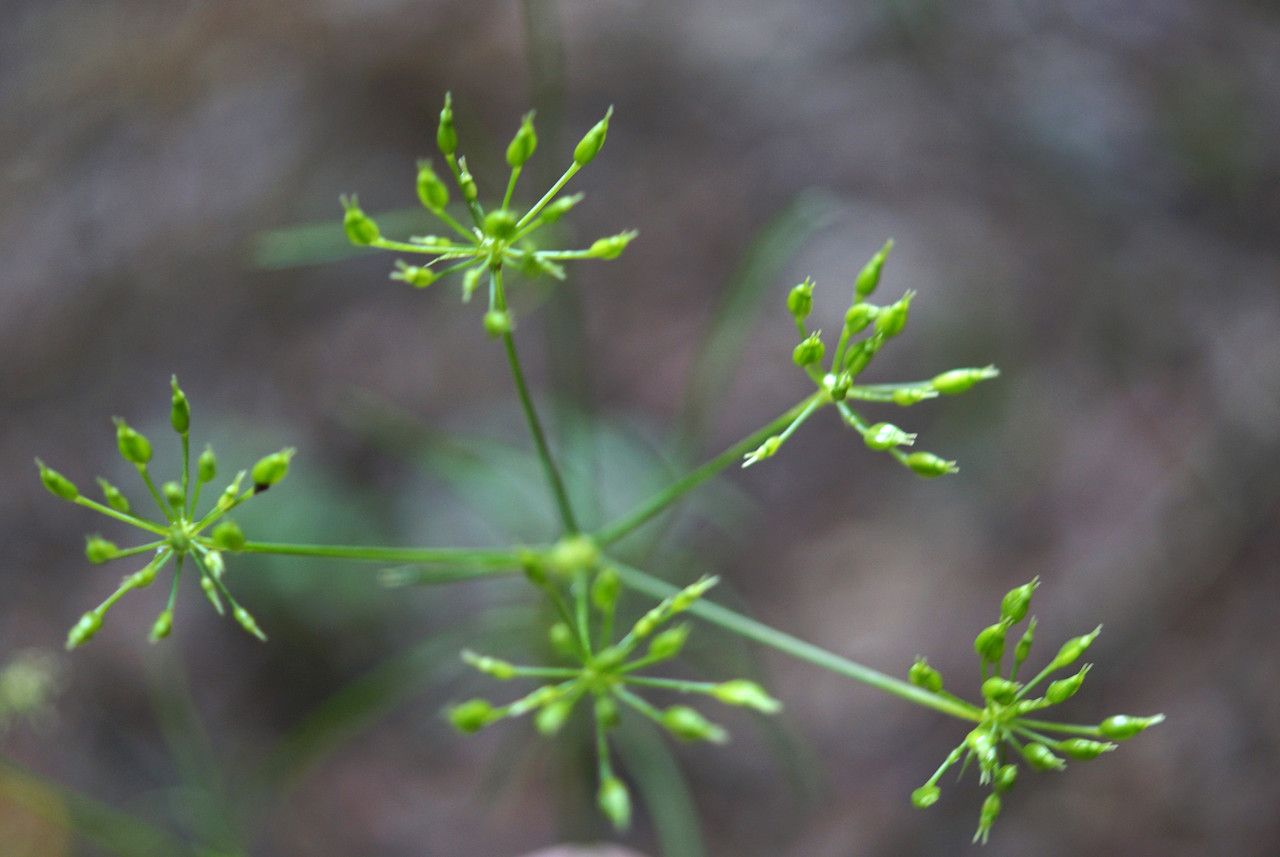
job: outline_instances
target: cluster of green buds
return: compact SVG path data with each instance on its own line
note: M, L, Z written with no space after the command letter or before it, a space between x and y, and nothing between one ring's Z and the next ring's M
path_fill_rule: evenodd
M451 96L446 94L437 129L437 146L461 198L470 227L450 212L451 192L428 159L418 162L417 191L422 206L457 237L433 235L413 236L404 241L385 239L375 221L361 209L356 195L342 197L344 229L349 240L356 245L431 257L417 265L398 260L390 277L422 289L449 274L462 273L462 301L468 302L487 276L488 304L483 327L494 338L510 333L514 326L503 285L502 272L509 267L531 277L546 275L564 280L563 261L582 259L615 259L638 234L631 230L598 239L584 250L538 249L536 232L558 221L583 198L582 194L559 196L569 181L600 152L606 139L612 108L585 134L574 149L572 163L546 193L520 215L511 208L516 183L539 144L531 112L524 116L505 153L510 171L504 195L496 206L487 210L481 201L477 183L458 147Z
M124 548L98 534L87 536L85 554L94 565L145 554L151 558L141 569L125 576L119 586L101 604L83 615L70 631L65 646L71 650L90 640L101 628L105 614L128 592L152 586L161 570L173 560L173 572L168 600L152 626L150 638L153 643L170 635L181 572L188 556L197 570L204 594L218 613L225 616L224 598L235 621L247 632L263 640L267 639L250 613L234 599L224 580L224 552L241 550L246 540L239 526L225 516L244 502L285 479L294 450L290 448L262 457L250 470L238 472L207 510L199 512L202 488L217 477L218 463L212 448L207 446L195 461L192 474L190 433L191 411L187 397L173 377L170 422L181 443L182 468L179 478L157 485L150 472L152 445L150 440L119 417L115 419L117 447L125 462L134 466L160 515L148 517L141 513L117 486L99 476L103 503L84 495L70 479L36 459L41 481L52 494L144 532L148 541Z
M934 804L940 796L939 780L952 765L961 764L961 772L972 762L976 762L981 783L992 787L983 803L974 840L985 843L1001 810L1003 796L1014 784L1019 773L1018 759L1036 771L1060 771L1066 768L1066 759L1091 760L1116 749L1117 744L1164 720L1163 715L1143 716L1114 715L1094 726L1039 719L1038 712L1071 699L1080 689L1091 665L1086 663L1070 675L1048 683L1039 696L1031 695L1051 674L1075 665L1098 636L1102 626L1066 641L1045 667L1026 683L1017 679L1033 645L1037 620L1032 616L1015 644L1007 673L1002 670L1009 633L1026 618L1039 579L1035 579L1011 590L1003 598L998 621L979 632L973 644L981 663L983 705L974 705L946 691L941 673L920 657L908 671L908 680L914 685L956 704L966 717L978 723L946 757L932 776L910 796L914 805L924 809Z
M63 671L57 657L47 650L31 649L19 652L0 668L0 736L4 735L12 723L21 721L38 722L47 715L52 700L63 684Z
M646 689L706 696L726 704L774 715L782 705L755 682L743 679L715 682L677 680L650 675L645 670L678 657L690 633L688 624L669 624L688 610L718 582L716 577L704 577L666 598L644 613L624 634L615 635L615 620L622 586L619 574L587 536L567 536L545 553L527 553L523 563L527 578L548 595L559 617L549 630L550 646L564 661L556 666L523 666L466 651L462 659L479 671L498 680L522 679L543 682L535 690L509 703L497 706L485 699L473 699L449 708L446 716L459 731L471 733L498 721L530 714L539 733L550 736L560 732L577 707L590 708L594 721L599 778L596 804L604 815L621 831L631 823L631 801L627 787L615 771L610 756L608 734L620 723L621 709L632 710L682 741L727 742L729 733L690 705L677 704L659 708L639 694Z
M814 282L809 278L791 289L786 302L800 339L793 351L793 362L805 371L819 389L785 430L771 436L744 457L743 468L773 456L796 430L821 407L834 404L844 423L859 434L868 448L886 453L921 477L934 477L957 472L956 463L927 451L911 451L917 436L889 422L869 422L849 404L852 400L908 406L942 395L956 395L967 391L979 382L999 376L995 366L952 369L923 382L860 384L857 380L886 343L904 331L915 292L909 291L892 304L880 305L867 302L880 283L882 270L893 243L891 239L866 263L855 278L852 303L847 310L834 352L827 361L827 349L820 331L811 331L806 324L813 307Z

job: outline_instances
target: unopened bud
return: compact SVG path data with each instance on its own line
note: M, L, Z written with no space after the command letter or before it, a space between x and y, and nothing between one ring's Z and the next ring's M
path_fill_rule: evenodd
M914 444L916 438L915 434L906 432L892 424L883 422L871 425L863 435L864 443L872 450L883 451L897 446Z
M487 212L483 222L483 231L487 236L504 241L508 241L515 236L517 225L517 218L509 209L502 208Z
M190 405L184 393L180 388L175 374L171 379L172 394L171 413L171 424L177 434L184 435L189 432L190 424Z
M1060 704L1075 695L1079 690L1091 666L1087 664L1073 676L1050 683L1045 692L1045 698L1052 704Z
M469 650L464 650L461 654L462 660L477 670L498 680L509 680L516 677L516 668L510 662L487 656L479 655Z
M1077 737L1063 740L1057 744L1059 751L1074 759L1081 760L1092 760L1102 754L1117 749L1117 745L1113 743L1095 741Z
M982 660L992 663L999 662L1003 656L1008 625L1002 621L982 629L976 637L974 643L974 650Z
M483 325L486 332L491 338L498 338L511 332L513 328L512 317L508 311L495 309L486 312L483 319Z
M217 461L216 456L211 446L206 445L205 449L198 458L197 463L197 478L200 483L207 483L211 481L216 477L217 469Z
M1066 765L1065 761L1056 755L1044 744L1037 742L1032 742L1023 746L1022 753L1030 765L1037 770L1046 771L1054 770L1059 771L1065 769Z
M557 199L546 206L540 214L540 220L545 223L554 223L558 221L584 198L584 194L578 193Z
M608 776L601 782L597 796L597 803L600 810L610 821L616 830L623 831L630 827L631 817L631 802L628 790L621 780L614 776Z
M591 593L592 602L601 613L611 613L614 609L619 597L621 589L621 583L619 575L616 569L610 566L606 566L596 576L592 584Z
M930 383L934 390L940 393L948 395L955 395L965 392L981 381L992 379L999 375L999 370L993 365L979 368L961 368L948 371L935 376Z
M296 451L291 447L261 458L252 468L251 475L256 492L261 492L278 483L286 477L289 469L290 462Z
M934 398L938 395L935 390L919 387L911 387L895 390L892 394L892 401L896 404L903 407L908 407L930 398Z
M742 466L744 468L748 467L760 461L771 457L776 453L783 443L783 439L777 435L769 437L758 447L753 451L745 456Z
M927 784L914 790L911 795L911 801L914 806L921 809L927 808L935 804L938 800L940 796L940 790L938 786L934 784Z
M538 140L533 124L534 112L530 111L522 117L521 124L509 145L506 151L506 161L513 168L522 167L532 156L536 149Z
M122 419L117 417L115 420L118 450L125 460L139 466L147 464L151 460L152 454L151 444L147 438L132 428Z
M263 642L267 642L267 636L260 628L251 614L242 606L236 605L233 611L233 617L238 624L247 632L258 639Z
M1033 616L1030 620L1025 631L1019 640L1015 648L1015 659L1019 664L1025 661L1028 656L1034 641L1034 636L1037 624L1037 619Z
M1123 741L1131 738L1148 728L1161 723L1164 719L1163 713L1148 717L1139 717L1123 715L1115 715L1104 720L1099 726L1099 730L1103 736L1114 741Z
M575 636L569 627L564 622L557 622L548 629L548 638L553 650L564 657L573 657L577 653Z
M1085 652L1100 633L1102 627L1100 624L1090 633L1073 638L1064 643L1059 652L1052 663L1052 667L1056 669L1069 665L1074 662Z
M486 270L485 266L477 266L468 269L464 274L462 285L462 299L464 303L469 303L474 293L480 284L481 278Z
M102 617L95 611L90 611L82 616L69 632L65 646L67 650L73 649L89 641L102 627Z
M638 234L634 229L623 233L598 239L588 248L586 256L590 258L610 260L618 257Z
M212 530L211 537L214 545L220 550L237 551L243 547L246 540L241 528L232 520L224 520Z
M604 144L607 134L610 119L614 108L610 106L602 119L589 129L574 149L574 161L579 166L584 166L594 159Z
M41 459L37 458L36 462L41 480L46 489L55 496L68 501L74 501L79 495L77 486L60 473L46 466Z
M1002 704L1007 704L1012 702L1021 686L1019 683L996 676L984 681L981 688L982 695L987 699Z
M172 630L173 616L171 611L166 609L158 616L153 625L149 635L150 642L155 643L168 637Z
M464 198L469 203L474 203L478 198L478 189L475 181L467 166L465 158L459 158L459 172L457 176L457 181Z
M807 279L793 287L787 297L787 308L791 315L798 321L803 321L809 316L812 310L814 284L811 279Z
M943 678L941 673L927 662L925 658L919 656L908 671L908 679L912 684L935 693L941 691L943 687Z
M365 214L358 204L358 196L354 195L348 196L340 196L340 204L344 207L343 226L348 239L353 245L362 246L370 245L380 238L380 231L375 221Z
M439 277L437 273L429 267L410 265L401 260L397 260L395 270L388 275L390 279L404 282L417 288L426 288L435 282Z
M443 107L439 115L439 120L437 132L437 145L442 154L449 156L454 154L457 148L457 136L454 124L451 93L446 92Z
M1012 589L1003 597L1001 605L1001 619L1013 624L1020 622L1026 616L1034 592L1039 585L1038 575L1028 583Z
M905 462L906 466L919 475L927 478L931 478L958 472L958 467L955 461L947 460L932 453L922 451L912 453L906 456Z
M167 481L161 485L161 493L165 500L171 507L176 508L181 507L184 501L184 493L181 484L175 481Z
M775 714L783 708L781 702L771 696L757 683L742 678L717 684L711 691L711 695L722 703L749 708L767 714Z
M569 698L552 702L540 709L535 718L535 727L539 733L545 736L551 736L556 734L561 730L571 714L574 706L574 701Z
M723 743L728 740L728 734L724 728L706 719L701 713L687 706L677 705L664 710L661 715L661 723L667 730L680 739L689 741L704 740L714 743Z
M844 323L845 328L851 334L857 334L866 328L877 316L880 310L874 305L859 302L852 305L846 312Z
M804 367L815 365L821 362L825 353L825 347L820 337L820 333L816 332L811 334L803 340L794 348L792 357L793 361L797 366Z
M997 793L1001 793L1009 791L1016 781L1018 773L1018 767L1014 764L1005 764L998 769L993 778L993 787Z
M985 800L980 811L979 825L972 841L985 844L988 840L991 829L998 817L1002 806L1000 797L994 793L990 793Z
M441 212L448 204L450 195L447 187L435 172L430 162L422 159L418 164L418 171L416 181L417 194L424 208L433 212Z
M915 293L909 290L900 300L880 311L877 315L875 322L877 332L885 338L891 338L901 333L907 323L910 305Z
M972 730L966 737L965 742L968 748L973 751L978 760L980 767L984 770L991 770L996 764L998 757L995 739L987 729L979 727Z
M690 633L689 625L678 625L655 636L650 644L648 651L648 657L658 660L664 660L673 658L679 655L683 648Z
M880 279L883 266L887 256L893 247L893 240L889 239L871 258L860 271L855 280L855 293L859 299L863 299L870 295L877 287Z
M98 535L87 536L85 552L87 558L91 563L100 564L115 558L118 554L118 548L116 544Z
M460 704L449 709L447 713L447 718L454 728L461 732L469 734L477 732L500 716L487 700L476 698Z
M98 477L97 481L102 491L105 500L108 506L113 509L122 513L127 514L131 511L131 506L128 500L118 488L104 478Z
M206 598L219 615L224 615L225 611L222 601L217 589L217 586L213 579L206 575L202 575L200 581L201 588Z

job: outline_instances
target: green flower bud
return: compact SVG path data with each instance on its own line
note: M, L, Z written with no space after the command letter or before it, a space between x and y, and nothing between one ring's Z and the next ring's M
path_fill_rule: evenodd
M514 237L516 231L517 217L508 209L503 208L491 211L485 216L483 230L485 234L496 239L507 241Z
M1085 652L1100 633L1102 626L1098 625L1091 633L1073 638L1064 643L1059 652L1052 663L1054 669L1067 666L1075 661Z
M171 424L176 432L181 435L188 434L190 425L190 407L184 392L180 389L176 375L171 378L172 395Z
M604 144L608 129L609 122L614 108L610 106L603 118L592 127L583 137L575 148L573 157L576 164L581 167L585 165L594 159Z
M1052 704L1060 704L1075 695L1079 690L1091 666L1087 664L1073 676L1050 683L1045 693L1045 698Z
M878 334L853 344L848 350L845 362L845 371L852 377L857 377L869 364L883 344L883 338Z
M935 668L928 664L926 659L919 656L908 671L908 679L912 684L935 693L941 691L943 687L943 678L941 673Z
M517 670L513 665L506 661L487 656L479 655L469 650L464 650L461 654L462 660L480 672L499 680L509 680L516 677Z
M211 446L207 445L198 458L197 463L197 478L200 483L207 483L211 481L216 477L217 471L217 458Z
M825 347L820 337L820 332L811 333L794 348L792 358L795 365L802 367L812 366L820 363L825 353Z
M614 729L620 722L620 713L616 700L610 696L601 696L596 698L595 705L595 717L604 729Z
M171 611L166 609L158 616L153 625L149 635L150 642L156 643L170 635L172 630L173 616Z
M115 558L118 554L119 550L116 544L98 535L87 536L85 552L87 559L93 564L101 564Z
M635 230L632 230L598 239L587 249L587 258L610 260L615 259L624 251L629 244L639 233Z
M91 611L84 614L69 632L65 646L67 650L72 650L89 641L102 628L102 617L95 611Z
M442 154L449 157L456 152L458 139L454 125L451 92L446 92L443 107L439 115L439 122L437 132L437 145Z
M976 637L974 643L975 652L985 661L991 663L999 662L1003 656L1007 631L1009 626L1002 621L982 629Z
M1033 644L1035 631L1037 624L1037 619L1033 616L1030 620L1026 629L1015 648L1015 660L1019 663L1024 662L1027 658Z
M1022 748L1022 754L1033 768L1042 771L1059 771L1065 769L1066 765L1065 761L1056 755L1044 744L1037 742L1027 743Z
M807 277L803 282L793 287L787 297L787 309L797 321L804 321L812 312L814 282Z
M728 741L728 733L720 726L711 722L696 710L686 706L676 705L662 711L661 724L676 737L688 741L704 740L718 744Z
M776 453L783 443L783 439L777 435L769 437L758 447L752 452L746 455L743 462L742 467L745 468L760 461L771 457Z
M872 293L878 285L884 263L895 242L890 238L871 258L860 271L855 280L855 293L859 299L864 299Z
M553 736L561 730L571 714L574 706L574 701L570 699L563 699L551 703L542 708L535 717L535 727L539 733L545 736Z
M475 203L478 198L478 189L475 181L467 166L465 158L460 158L458 163L459 165L459 172L457 177L457 181L464 198L469 203Z
M128 500L117 487L102 477L98 477L97 481L102 491L105 500L108 506L117 511L127 514L131 512L131 506Z
M934 390L940 393L948 395L955 395L965 392L973 387L978 382L994 378L999 375L999 370L993 365L980 368L961 368L948 371L934 377L930 383Z
M846 312L844 323L845 328L851 334L856 334L862 331L875 320L880 311L878 307L864 303L854 303Z
M1124 741L1129 739L1148 728L1161 723L1164 719L1163 713L1148 717L1138 717L1123 715L1115 715L1104 720L1098 727L1103 736L1114 741Z
M705 576L687 586L671 597L671 605L670 609L672 615L686 611L708 591L718 584L720 578L716 576Z
M283 480L287 475L291 459L297 451L291 447L263 457L255 464L250 472L256 492L262 492Z
M843 372L838 375L829 372L823 379L823 385L828 391L832 400L838 402L842 401L847 397L852 384L852 378L847 372Z
M984 698L1002 704L1008 704L1012 702L1021 686L1019 683L996 676L989 678L982 684L981 691Z
M608 565L597 574L592 584L591 593L592 602L601 613L611 613L614 609L619 597L621 589L621 582L617 570Z
M536 149L538 140L533 124L534 112L530 111L522 117L521 125L506 150L506 161L513 168L522 167L532 156Z
M934 784L927 784L918 788L911 793L911 801L914 806L920 809L925 809L935 804L938 800L940 796L940 788Z
M1106 752L1114 751L1118 745L1113 743L1095 741L1082 738L1070 738L1058 742L1058 750L1073 759L1082 760L1091 760Z
M570 658L575 656L577 652L576 645L576 639L570 628L564 622L557 622L548 629L548 638L553 650L564 657Z
M409 265L401 260L396 260L396 267L389 275L389 279L401 281L417 288L426 288L435 282L440 276L430 267Z
M462 299L464 303L469 303L474 293L480 284L480 280L487 268L483 264L467 269L464 275L462 285Z
M906 388L895 390L892 394L892 399L895 404L904 407L908 407L924 400L937 397L937 393L931 389L916 387L918 388Z
M547 224L554 223L558 221L584 198L582 192L557 199L544 207L540 215L540 220Z
M629 793L625 785L616 776L608 776L601 782L597 797L597 804L601 811L610 821L616 830L623 831L630 827L632 809Z
M421 159L418 163L418 172L416 182L417 194L424 208L433 212L441 212L448 204L450 195L447 187L435 172L430 162Z
M955 461L946 460L932 453L922 451L912 453L906 456L905 465L919 475L928 478L951 474L958 472L958 467Z
M546 556L546 561L550 569L555 573L566 576L578 571L594 568L600 557L600 549L589 536L578 534L560 539Z
M41 459L35 458L40 478L47 490L55 496L68 501L74 501L79 495L78 488L68 479L58 472L46 466Z
M468 734L475 733L501 716L487 700L476 698L453 707L447 711L447 718L454 728L461 732Z
M157 577L160 566L153 564L149 564L126 578L125 582L130 589L141 589L146 588L152 585Z
M498 338L511 332L513 328L512 317L508 311L495 309L487 311L483 319L483 325L486 332L491 338Z
M202 575L200 579L200 586L206 598L214 609L220 616L225 614L224 607L215 582L208 575Z
M116 427L117 443L120 454L127 461L136 465L146 465L152 458L152 448L148 439L129 426L122 418L114 418Z
M711 690L711 695L722 703L749 708L765 714L774 714L782 710L782 703L771 696L758 684L749 680L737 679L718 684Z
M234 521L224 520L215 527L211 533L212 542L219 550L238 551L244 546L246 539L241 529Z
M655 636L650 644L648 651L648 656L655 659L669 659L678 656L684 647L690 632L689 625L678 625Z
M996 763L998 758L995 739L987 729L980 727L974 729L967 734L965 741L966 746L975 754L983 770L990 770Z
M161 493L168 504L172 507L177 508L181 507L184 502L184 493L181 484L175 481L167 481L161 485Z
M979 825L972 842L986 844L989 838L990 830L999 816L1002 806L1000 797L993 792L985 799L980 812Z
M205 567L213 577L220 580L225 572L225 564L221 554L216 551L208 551L203 558Z
M377 241L380 237L380 231L375 221L366 215L360 207L358 201L358 196L354 194L350 196L340 196L340 204L344 207L343 226L349 241L355 246L367 246Z
M235 605L233 612L233 617L238 624L247 632L258 639L263 642L267 642L267 637L247 610L241 606Z
M1002 599L1001 608L1001 619L1013 624L1020 622L1026 615L1034 592L1039 585L1038 575L1028 583L1010 590Z
M1001 793L1009 791L1013 786L1016 781L1018 773L1018 769L1016 765L1012 764L1005 764L998 769L993 778L993 787L997 793Z
M906 432L892 424L883 422L871 425L863 435L864 442L872 450L883 451L901 445L910 445L914 443L916 438L915 434Z
M910 304L914 296L914 292L908 291L903 298L882 310L876 317L875 324L877 332L887 339L898 335L905 327L908 317Z

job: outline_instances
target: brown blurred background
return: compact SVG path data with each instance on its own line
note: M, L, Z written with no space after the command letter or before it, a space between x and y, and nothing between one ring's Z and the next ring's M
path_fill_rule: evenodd
M433 154L434 115L447 88L483 193L500 192L502 147L531 103L541 111L535 181L558 175L578 134L614 103L609 145L574 185L585 192L566 241L637 227L641 236L618 262L580 264L562 291L522 285L520 340L578 492L595 523L668 479L684 434L698 459L762 424L805 393L782 298L807 273L818 281L814 326L836 331L856 269L888 235L897 239L882 290L919 290L908 331L876 361L874 380L916 379L956 365L999 364L1004 376L966 396L886 413L963 467L958 477L925 483L869 451L833 419L815 419L777 458L694 497L650 562L676 581L714 567L728 579L722 598L836 651L899 675L922 653L970 695L978 683L970 642L1008 587L1039 573L1040 647L1104 623L1088 683L1064 714L1088 723L1115 712L1166 712L1169 722L1101 760L1022 779L996 827L988 855L1280 853L1280 573L1280 8L1273 2L738 2L283 0L274 3L11 0L0 11L0 527L0 665L31 649L56 650L76 617L107 594L121 571L84 562L81 533L125 534L43 492L30 461L37 453L85 487L98 472L135 488L115 454L109 417L119 413L150 432L166 462L167 378L177 372L194 404L196 442L212 439L228 472L287 442L300 448L290 480L239 516L253 539L477 545L548 537L548 507L524 441L502 358L450 281L421 294L386 280L391 257L350 257L337 229L337 194L357 190L371 213L412 208L414 157ZM169 643L144 641L162 593L129 596L89 647L56 661L52 708L10 724L0 741L0 851L9 856L168 852L148 836L162 828L204 855L509 857L567 840L613 839L589 811L590 756L538 740L527 723L504 724L474 739L452 735L436 714L450 698L514 692L460 674L455 655L488 616L494 649L527 650L520 583L387 591L368 565L232 558L229 579L274 639L263 647L215 617L189 585ZM691 663L759 670L788 707L777 730L729 713L734 744L674 749L690 792L652 742L628 750L646 780L630 845L651 854L815 857L959 852L968 846L982 794L971 775L922 813L907 798L962 736L964 726L702 629ZM684 390L709 328L727 312L745 333L745 351L697 395L703 419L688 417ZM761 299L723 306L762 281Z

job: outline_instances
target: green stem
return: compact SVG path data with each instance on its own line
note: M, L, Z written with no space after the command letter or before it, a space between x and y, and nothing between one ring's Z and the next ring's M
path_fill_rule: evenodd
M517 181L522 171L522 167L517 166L512 168L508 184L503 199L501 208L505 209L509 207Z
M517 230L525 226L549 203L582 167L575 161L534 206L517 222Z
M474 247L468 247L461 245L430 245L409 243L380 238L372 242L369 246L393 251L433 255L443 255L467 253L474 253Z
M665 689L683 693L698 693L709 694L717 687L716 683L628 675L623 680L629 684Z
M145 464L137 464L136 467L154 501L161 511L167 520L173 521L173 511L164 500L160 494L153 481Z
M1016 722L1033 728L1095 738L1103 737L1100 729L1096 726L1089 726L1023 718L1018 718Z
M451 215L450 215L447 210L442 208L437 210L432 210L432 214L469 241L474 244L476 240L475 234L469 231Z
M410 564L458 564L493 569L494 573L502 573L520 566L521 552L513 550L507 551L461 548L406 548L375 546L356 546L247 542L232 552L282 555Z
M733 633L910 702L966 721L981 722L981 713L976 707L940 697L926 690L838 655L702 598L690 608L690 612ZM614 562L624 584L653 597L664 598L676 593L679 589L638 569Z
M186 509L186 503L190 500L189 483L189 472L190 450L189 433L183 432L181 435L182 457L182 473L181 484L183 499L183 508Z
M767 438L789 425L796 417L822 398L826 394L820 391L811 395L757 431L735 444L659 492L626 515L598 531L593 538L602 546L612 544L641 526L659 514L685 494L708 480L729 466L739 461Z
M126 513L123 513L95 501L82 495L78 495L73 502L125 523L154 534L164 536L168 536L168 530L153 523Z
M564 529L570 534L576 534L579 529L563 480L550 451L544 431L530 394L511 333L507 332L502 335L503 342L520 403L547 480L553 494ZM491 271L491 280L494 290L496 307L501 310L507 309L502 280L502 268Z
M167 542L160 540L117 551L112 557L113 560L132 556L143 553L162 547Z

